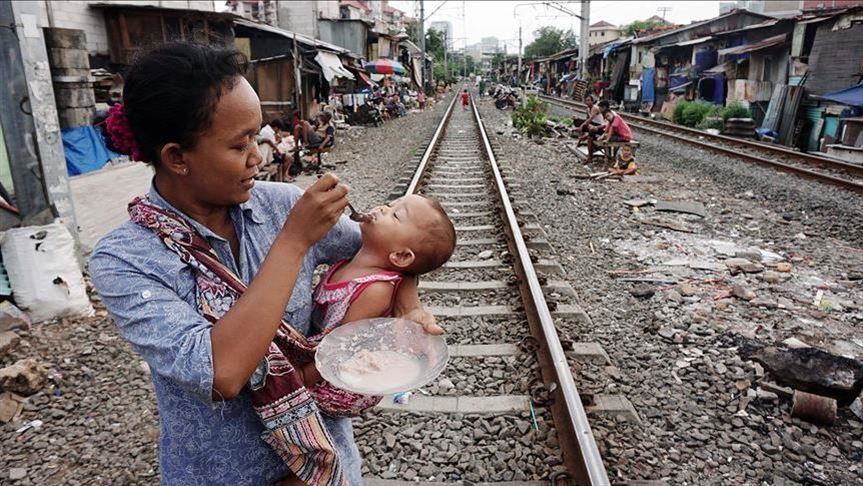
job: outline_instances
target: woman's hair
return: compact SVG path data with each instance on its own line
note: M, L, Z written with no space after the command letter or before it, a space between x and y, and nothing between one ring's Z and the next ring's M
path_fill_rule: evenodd
M127 125L141 160L158 166L160 149L167 143L178 143L185 148L193 148L200 133L211 126L216 105L223 92L232 88L247 69L247 59L242 53L230 47L208 45L186 42L174 42L157 47L138 58L126 71L123 95L123 111L128 121Z
M329 123L332 118L332 116L329 112L325 111L323 111L318 115L322 118L324 123Z

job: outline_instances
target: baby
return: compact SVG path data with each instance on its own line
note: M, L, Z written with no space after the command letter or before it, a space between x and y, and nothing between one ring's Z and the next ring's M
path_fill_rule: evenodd
M428 273L442 266L451 256L455 248L456 236L454 227L442 206L436 201L417 195L408 195L383 206L375 207L360 224L363 245L353 258L334 264L315 290L312 324L322 336L339 325L363 319L391 316L397 288L404 277ZM313 362L302 368L305 383L322 409L332 415L354 415L353 411L329 405L342 403L355 396L323 382ZM378 403L380 397L369 397L353 409L363 409Z

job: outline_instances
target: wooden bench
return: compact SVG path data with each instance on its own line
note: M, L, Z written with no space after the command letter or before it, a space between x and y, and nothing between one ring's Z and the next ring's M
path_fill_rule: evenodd
M589 139L588 142L588 150L587 163L593 163L593 156L597 153L601 154L605 159L605 162L610 165L616 161L617 154L621 147L628 146L631 148L633 156L635 155L639 142L635 141L619 142L599 142Z

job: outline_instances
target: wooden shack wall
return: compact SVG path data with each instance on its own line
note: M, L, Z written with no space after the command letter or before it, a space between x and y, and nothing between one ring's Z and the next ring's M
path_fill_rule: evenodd
M263 120L267 121L277 118L284 118L291 112L289 103L293 102L295 85L292 63L291 59L279 59L277 60L256 62L251 64L250 69L245 76L257 93L261 102Z
M809 70L810 74L806 86L810 94L821 95L847 88L856 84L860 78L861 65L863 65L863 24L854 24L851 28L832 31L833 22L823 22L818 27L809 60Z

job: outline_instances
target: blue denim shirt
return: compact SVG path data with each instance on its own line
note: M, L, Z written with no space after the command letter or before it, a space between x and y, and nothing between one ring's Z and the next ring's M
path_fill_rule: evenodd
M210 323L196 311L194 272L158 239L152 231L129 221L106 235L97 245L90 259L89 267L93 282L121 333L150 366L160 417L160 470L163 484L205 484L260 485L285 477L290 473L285 464L260 437L263 427L253 410L249 393L245 391L235 399L222 402L212 401L213 369ZM296 186L286 184L258 182L249 201L229 210L241 245L239 258L235 260L228 241L187 217L198 232L206 238L224 262L248 284L256 274L283 223L302 193ZM351 257L360 247L361 239L358 225L343 216L335 227L307 252L284 317L303 333L308 334L312 303L312 279L315 266ZM361 484L359 453L355 444L350 419L325 417L325 422L339 452L351 484ZM152 186L148 196L154 204L182 213L174 208Z

